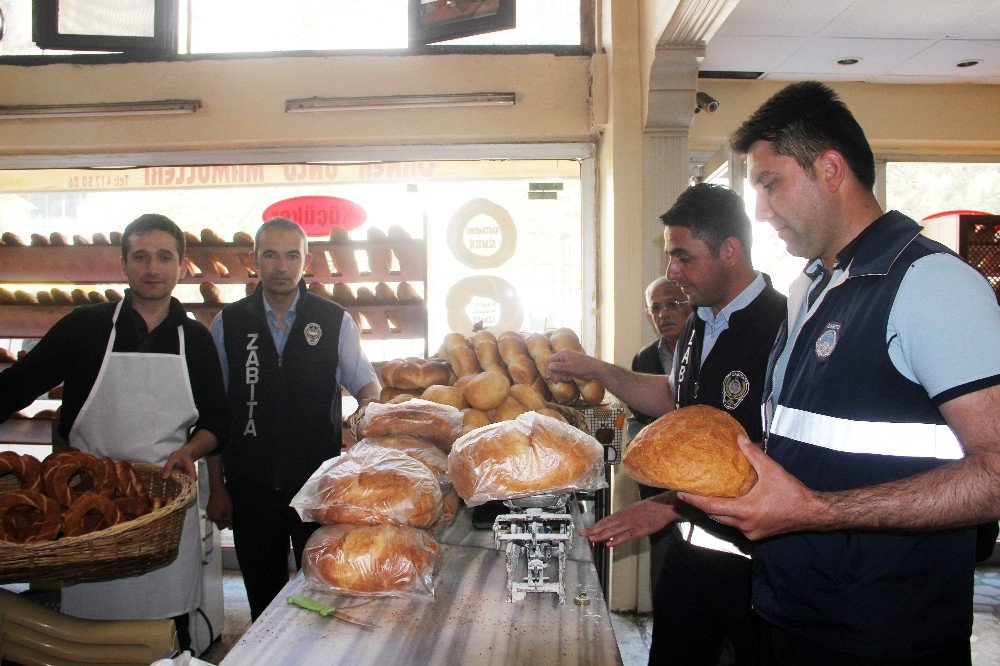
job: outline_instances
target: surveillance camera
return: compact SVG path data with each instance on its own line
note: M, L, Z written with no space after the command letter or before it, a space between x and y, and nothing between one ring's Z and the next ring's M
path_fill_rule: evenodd
M719 107L720 103L715 99L706 93L702 92L696 92L696 104L695 113L705 110L709 113L715 112Z

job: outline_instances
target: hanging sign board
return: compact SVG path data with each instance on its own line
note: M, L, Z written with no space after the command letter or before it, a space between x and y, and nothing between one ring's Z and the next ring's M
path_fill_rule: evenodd
M306 232L307 236L326 236L335 226L350 230L355 229L365 222L367 215L365 210L357 203L337 197L316 195L289 198L270 205L262 214L263 220L266 221L274 217L285 217L299 224Z

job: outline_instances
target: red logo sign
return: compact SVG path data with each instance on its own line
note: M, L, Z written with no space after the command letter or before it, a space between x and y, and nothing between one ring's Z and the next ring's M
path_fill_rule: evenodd
M274 203L263 212L262 217L265 222L274 217L285 217L301 225L308 236L326 236L333 227L342 227L348 230L355 229L365 222L367 215L365 210L359 205L351 201L337 197L316 195L290 198Z

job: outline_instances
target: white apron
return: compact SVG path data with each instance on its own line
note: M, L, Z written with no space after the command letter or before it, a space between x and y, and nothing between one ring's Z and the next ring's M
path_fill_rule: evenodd
M121 310L120 301L113 317L112 331L97 379L70 432L69 444L94 455L163 465L170 454L186 442L188 430L197 420L198 415L190 385L185 354L185 339L182 326L178 326L179 355L113 352L116 323ZM198 502L193 502L187 509L177 558L168 565L139 576L131 576L103 582L77 584L62 589L62 612L87 619L163 619L191 612L201 604L202 558L198 524Z

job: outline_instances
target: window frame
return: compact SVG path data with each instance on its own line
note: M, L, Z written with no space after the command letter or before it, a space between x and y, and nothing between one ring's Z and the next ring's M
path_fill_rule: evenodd
M153 37L73 34L63 34L59 32L58 23L60 0L32 0L32 38L36 45L43 49L115 52L123 52L134 56L151 57L168 57L176 54L177 46L178 0L154 0Z

